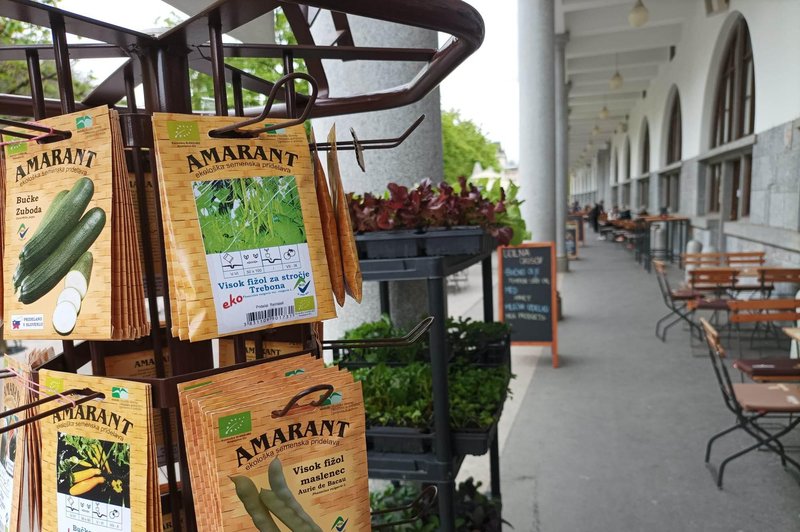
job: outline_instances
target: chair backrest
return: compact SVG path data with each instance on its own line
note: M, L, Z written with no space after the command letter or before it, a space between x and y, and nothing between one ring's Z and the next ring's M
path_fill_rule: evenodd
M666 305L671 309L674 307L671 295L671 291L666 273L666 268L664 262L660 260L654 260L652 261L660 291Z
M759 266L765 264L765 252L761 251L757 251L753 252L734 252L724 253L723 258L726 265L733 266Z
M758 268L758 273L759 283L766 285L777 283L785 283L800 284L800 268Z
M704 253L684 253L680 255L684 266L703 267L708 267L721 266L723 262L722 254L717 252L709 253Z
M723 268L697 268L689 271L690 276L689 283L692 288L699 291L717 291L731 289L736 285L738 275L738 271L734 268Z
M800 317L800 300L793 298L785 299L732 300L728 302L728 306L731 311L729 318L732 323L778 322L797 321Z
M701 325L704 332L704 336L709 350L709 356L722 394L727 407L734 412L740 412L741 408L736 397L731 378L724 360L726 353L720 341L719 335L715 328L704 318L700 318Z

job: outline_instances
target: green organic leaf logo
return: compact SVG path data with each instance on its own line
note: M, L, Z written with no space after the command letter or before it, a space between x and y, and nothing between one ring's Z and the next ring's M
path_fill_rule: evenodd
M335 530L338 532L344 532L348 523L349 519L345 519L341 516L338 516L330 530Z
M77 130L88 128L93 125L93 118L87 115L83 115L85 116L76 117L75 122Z
M240 413L222 417L219 420L219 436L221 440L230 437L248 433L252 430L252 421L250 411Z
M61 392L64 390L63 379L52 377L47 377L44 386L56 392Z
M294 301L295 311L300 312L311 311L315 309L315 300L314 296L306 296L304 297L295 298Z
M7 155L14 155L24 153L26 153L28 148L27 142L21 141L23 142L14 142L11 144L6 145L6 151ZM17 138L15 137L5 137L4 141L5 140L10 141Z
M183 121L168 121L167 123L169 140L178 141L200 141L200 136L197 122Z

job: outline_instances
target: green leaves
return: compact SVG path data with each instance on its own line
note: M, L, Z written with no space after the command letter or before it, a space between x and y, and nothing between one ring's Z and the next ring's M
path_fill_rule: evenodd
M413 363L406 366L391 367L382 364L369 368L362 368L353 371L354 378L362 382L367 421L370 425L408 427L426 429L432 426L433 405L431 375L429 363ZM509 393L508 386L511 375L507 368L474 368L464 364L451 364L449 372L449 387L451 427L455 429L477 429L489 427L495 420L495 415Z
M460 176L471 176L476 162L480 163L482 168L487 169L501 170L497 155L497 145L488 140L478 126L471 121L461 117L458 111L452 110L441 112L444 174L445 181L455 184Z

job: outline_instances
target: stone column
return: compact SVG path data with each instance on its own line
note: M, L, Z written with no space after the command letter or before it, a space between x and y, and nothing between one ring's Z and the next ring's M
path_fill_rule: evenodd
M313 124L318 140L324 141L332 124L336 123L338 140L350 140L349 128L353 127L360 139L397 137L422 113L427 117L416 131L401 145L394 149L365 151L366 174L359 169L352 151L339 152L339 158L345 190L359 193L384 191L389 181L410 186L427 177L437 183L443 180L440 97L437 89L417 103L401 108L378 112L314 119ZM347 96L388 88L408 82L420 71L421 62L325 61L331 96ZM437 32L353 16L348 16L349 23L355 44L362 46L438 48ZM344 309L339 309L339 318L325 323L325 338L339 338L344 331L364 322L377 319L380 313L379 285L374 282L365 282L361 306L348 299ZM427 290L425 281L416 282L390 283L390 311L394 320L400 324L414 323L427 314ZM319 17L313 28L318 44L324 44L322 37L336 34L328 14Z
M555 200L556 213L555 220L556 254L558 271L568 271L568 264L565 237L565 227L567 219L568 189L568 114L567 93L569 88L565 78L565 49L568 38L568 33L563 33L555 36L554 76L555 80ZM585 182L580 188L581 194L586 191Z
M555 88L553 63L554 55L554 0L518 0L519 79L520 101L519 122L520 142L519 179L522 195L525 201L522 207L524 217L535 241L556 241L556 202L562 200L556 198L555 181Z

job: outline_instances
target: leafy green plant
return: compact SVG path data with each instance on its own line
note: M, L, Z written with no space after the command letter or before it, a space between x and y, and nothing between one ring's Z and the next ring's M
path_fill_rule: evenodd
M509 182L507 187L503 187L499 179L481 178L476 178L469 181L481 188L485 197L491 201L497 203L503 201L506 210L495 214L495 222L499 225L511 228L514 233L509 243L511 245L518 245L532 237L521 212L521 205L524 201L519 198L519 186L513 182Z
M428 429L432 426L433 404L430 366L425 363L414 363L404 366L387 366L382 364L372 367L353 370L354 378L362 382L365 407L368 424L375 426L390 426ZM449 388L451 427L455 429L480 429L489 427L496 419L496 414L509 392L508 385L511 375L507 368L475 368L462 363L455 363L450 365L448 382Z
M507 336L510 331L510 326L501 322L492 322L474 321L470 318L451 318L447 319L447 339L449 347L458 359L469 361L476 361L482 353L486 353L492 345L496 345L507 340Z
M504 524L511 525L501 517L501 502L479 491L482 485L471 477L457 485L455 501L456 528L457 532L499 532ZM420 494L420 488L413 484L403 483L401 484L391 484L382 490L369 493L372 511L396 508L407 505ZM439 529L439 520L435 506L430 513L424 514L416 522L395 526L392 530L403 532L431 532ZM385 523L396 523L413 517L412 509L401 512L397 512L381 515L376 522Z
M192 185L206 253L220 253L302 243L306 241L306 236L299 196L294 176L282 176L206 181L197 181Z

